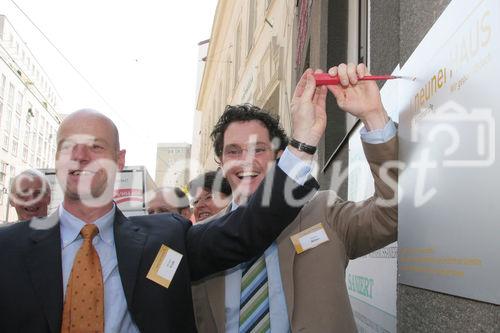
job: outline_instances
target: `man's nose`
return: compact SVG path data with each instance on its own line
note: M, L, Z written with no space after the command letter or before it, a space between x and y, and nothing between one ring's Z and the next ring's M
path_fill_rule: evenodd
M72 160L79 161L87 161L90 159L89 154L89 148L87 145L83 144L77 144L73 147L71 156Z
M252 161L255 157L255 149L251 148L245 148L247 149L242 149L240 157L240 160L248 161Z

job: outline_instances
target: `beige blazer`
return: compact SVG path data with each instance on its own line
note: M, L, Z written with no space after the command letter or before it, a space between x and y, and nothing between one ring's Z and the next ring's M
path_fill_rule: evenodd
M321 191L304 207L297 218L282 233L277 240L281 275L292 332L355 332L356 328L345 282L345 270L349 260L362 256L397 240L397 207L380 206L374 203L379 198L392 199L396 194L397 170L390 170L389 175L394 181L391 187L380 179L380 167L383 162L397 159L398 142L396 137L386 143L374 145L363 143L364 149L375 183L375 195L359 204L340 200L333 191ZM221 273L206 280L194 284L192 288L195 314L198 330L205 333L224 332L225 326L225 274ZM291 236L318 223L322 223L330 241L297 255L290 239Z

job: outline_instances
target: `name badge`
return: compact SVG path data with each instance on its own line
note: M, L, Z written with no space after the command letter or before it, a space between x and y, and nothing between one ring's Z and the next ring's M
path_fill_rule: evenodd
M325 242L330 241L321 223L319 223L294 235L290 237L293 244L295 248L297 255L309 249L316 247L321 244Z
M172 249L164 245L162 245L146 277L151 280L157 283L166 288L168 288L179 265L183 255Z

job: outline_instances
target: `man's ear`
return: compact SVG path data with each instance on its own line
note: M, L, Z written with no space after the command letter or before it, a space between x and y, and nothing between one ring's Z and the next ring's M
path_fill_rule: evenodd
M118 170L122 171L125 165L125 159L126 151L127 150L123 149L118 152L117 161Z
M219 169L223 177L226 177L225 170L223 166L224 166L224 164L220 158L217 157L215 158L214 159L218 166L218 171Z
M45 194L42 198L43 203L48 205L49 203L50 205L51 199L51 194L49 190L48 193Z

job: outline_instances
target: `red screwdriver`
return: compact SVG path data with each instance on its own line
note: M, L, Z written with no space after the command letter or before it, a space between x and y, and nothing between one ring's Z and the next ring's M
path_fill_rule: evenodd
M316 81L316 85L318 86L325 85L336 85L340 83L340 78L337 76L332 76L327 73L315 73L314 76ZM381 80L402 79L408 79L415 80L415 78L403 77L404 76L382 75L369 75L358 79L362 81L365 80Z

